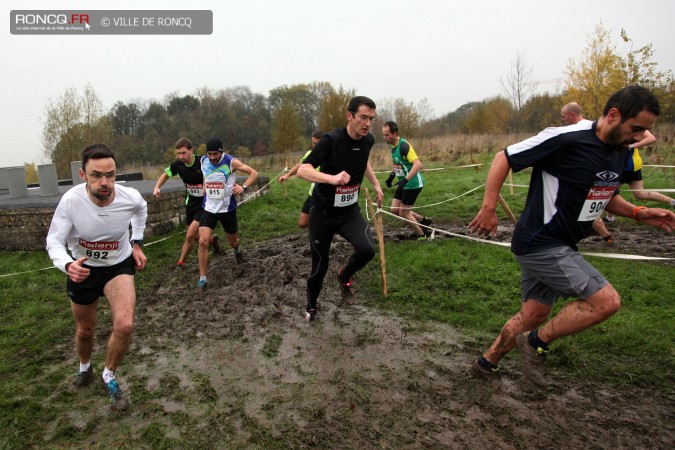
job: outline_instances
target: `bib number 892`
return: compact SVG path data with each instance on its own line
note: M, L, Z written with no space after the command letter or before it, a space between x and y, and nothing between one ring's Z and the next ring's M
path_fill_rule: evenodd
M108 259L108 252L106 251L97 251L87 250L86 252L86 256L93 259Z

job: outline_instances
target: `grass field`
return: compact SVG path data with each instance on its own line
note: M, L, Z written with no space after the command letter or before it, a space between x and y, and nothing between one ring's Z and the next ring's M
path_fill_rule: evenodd
M73 323L65 290L65 275L56 269L38 270L52 266L46 252L1 252L0 257L0 275L15 274L0 278L0 418L0 448L69 446L82 430L64 428L53 434L43 427L58 422L58 417L69 409L72 393L47 408L43 407L43 398L53 396L51 388L71 376L76 363L73 341ZM418 320L443 322L458 328L485 348L492 341L504 323L519 307L519 268L508 249L480 244L458 239L445 239L424 243L423 247L413 242L386 243L386 251L390 296L382 299L378 263L370 263L358 276L360 293L375 300L370 305ZM609 320L573 338L559 340L550 354L549 363L572 380L592 379L613 383L657 389L673 397L673 364L675 333L675 290L673 265L653 262L638 262L590 258L591 262L613 283L623 298L623 309ZM470 163L489 163L491 156L485 151L454 159L446 164L430 163L426 167L445 169L426 172L427 186L418 201L421 214L433 216L437 223L468 223L481 206L482 190L454 199L483 184L488 166L458 169L450 167ZM244 247L276 237L297 233L296 220L307 191L307 183L293 178L284 186L273 183L269 194L243 205L238 213ZM182 238L178 231L172 238L146 247L149 262L146 270L136 277L139 296L151 291L175 260ZM654 169L645 174L652 186L675 188L672 169ZM514 212L522 211L527 189L516 187L511 195L506 187L503 194ZM373 168L388 170L387 152L373 154ZM398 220L385 216L383 225L389 230L404 227ZM145 429L149 439L136 441L141 446L153 447L153 429ZM514 175L514 184L528 184L529 173ZM265 351L274 352L276 343L272 340ZM62 358L70 352L68 366L64 366ZM182 441L177 447L191 447L190 441ZM145 239L150 244L161 237Z

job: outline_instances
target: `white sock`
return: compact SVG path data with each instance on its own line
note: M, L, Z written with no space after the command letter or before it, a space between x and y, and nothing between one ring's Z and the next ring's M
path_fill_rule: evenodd
M79 371L82 372L86 372L89 368L91 366L91 362L89 360L89 362L82 364L84 363L80 363L80 367Z
M200 276L199 281L206 281L207 279L207 277L205 276Z
M675 206L675 199L672 199L671 202L671 206Z
M110 382L111 380L115 379L115 372L110 370L106 367L105 367L102 375L103 379L106 384Z

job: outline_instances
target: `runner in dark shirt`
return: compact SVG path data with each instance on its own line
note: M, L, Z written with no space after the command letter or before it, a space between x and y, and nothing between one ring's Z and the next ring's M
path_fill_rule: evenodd
M496 234L498 221L496 207L499 192L510 169L517 171L533 166L526 206L516 226L511 247L522 269L521 286L521 310L507 322L493 344L470 368L475 377L490 378L495 376L498 362L516 345L521 355L521 368L530 381L541 388L549 384L543 373L543 360L549 344L556 339L579 332L607 319L619 310L621 303L620 296L611 284L577 252L576 243L583 238L595 219L606 209L612 213L656 226L670 233L675 227L675 213L664 209L637 207L623 199L617 192L629 144L641 139L646 131L654 125L660 112L658 100L646 89L638 86L629 86L612 95L605 106L602 117L596 122L585 121L565 127L547 129L536 136L509 147L496 155L488 175L482 208L469 226L472 231L481 234ZM564 307L542 327L558 298L571 296L579 298Z
M339 271L337 276L343 303L350 306L355 300L351 277L374 257L375 249L370 228L360 213L358 202L361 184L365 175L375 188L377 205L381 206L383 193L368 160L370 151L375 141L370 129L376 113L375 103L368 97L353 97L348 105L347 118L348 124L346 128L334 130L321 139L298 170L298 177L316 183L312 196L309 217L309 238L312 257L312 267L307 283L307 304L304 317L309 322L317 315L317 301L328 267L330 245L336 232L345 238L355 249L347 264ZM321 172L316 171L315 167L321 167Z

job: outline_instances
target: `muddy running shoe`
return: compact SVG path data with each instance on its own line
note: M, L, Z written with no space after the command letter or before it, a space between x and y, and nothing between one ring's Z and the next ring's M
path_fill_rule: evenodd
M245 260L242 252L240 251L239 253L235 252L234 257L235 255L235 260L237 264L241 264L245 262Z
M214 234L211 239L210 243L213 248L213 254L218 255L221 253L221 248L219 245L219 236Z
M128 400L122 397L122 393L120 388L116 380L114 379L107 383L104 382L103 377L100 377L100 383L101 387L105 390L109 397L110 401L110 406L112 410L117 411L126 411L128 408Z
M432 234L433 230L430 228L426 228L431 226L432 222L433 222L431 218L427 217L423 217L420 223L424 227L421 227L423 232L426 237L428 237Z
M351 278L346 284L342 282L340 277L342 272L340 272L337 277L340 289L340 292L343 303L347 306L352 306L355 302L355 292Z
M426 241L427 239L426 233L422 235L416 235L414 239L416 241Z
M93 366L92 365L85 371L78 371L76 379L72 384L76 387L84 387L90 383L93 375Z
M516 345L520 353L520 363L521 369L527 378L537 387L547 387L548 383L545 377L544 372L545 351L541 348L535 349L529 344L528 336L529 332L520 333L516 338Z
M430 228L426 228L429 227L433 222L432 218L427 217L423 217L421 221L419 223L424 226L422 227L421 227L425 236L428 237L432 234L433 229L432 231Z
M207 289L208 285L208 284L207 280L199 280L197 284L197 290L199 290L203 291Z
M490 369L483 367L476 359L472 364L470 369L471 373L475 378L491 380L493 379L497 379L501 376L498 371L498 368Z
M175 266L175 270L178 271L182 271L184 268L184 263L179 261L178 261Z
M610 245L614 243L614 239L613 239L612 235L609 235L602 238L606 243Z
M311 322L315 320L317 316L317 309L307 309L304 313L304 318L306 322Z

